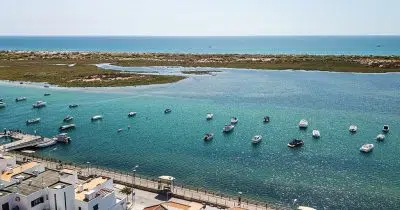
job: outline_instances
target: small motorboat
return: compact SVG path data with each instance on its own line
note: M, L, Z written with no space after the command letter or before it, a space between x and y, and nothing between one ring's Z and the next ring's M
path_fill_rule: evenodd
M223 132L229 132L233 130L235 126L231 124L229 125L225 125L223 129Z
M320 137L320 133L319 130L314 129L312 132L312 136L315 138L319 138Z
M207 113L206 118L207 120L211 120L213 118L213 114L211 113Z
M116 131L118 132L122 132L124 130L121 128Z
M357 131L358 127L355 125L350 125L349 130L350 132L355 133Z
M73 120L73 117L69 115L67 115L63 120L64 122L68 122Z
M236 117L232 117L231 120L231 124L236 124L238 122L238 118Z
M288 143L288 147L292 147L291 148L302 146L304 143L304 141L299 139L293 139L292 141Z
M90 118L92 119L90 120L94 121L103 119L103 116L101 115L96 115Z
M204 141L209 141L209 140L213 139L214 134L212 133L206 133L203 138Z
M128 115L128 117L132 117L136 116L137 113L135 112L129 112Z
M57 143L57 139L56 138L48 139L46 138L43 143L37 144L36 147L42 148L51 146Z
M170 113L172 110L168 108L164 110L164 113Z
M265 116L263 122L265 123L269 123L270 119L269 116Z
M360 151L363 152L367 153L373 150L374 146L374 144L365 144L360 147Z
M262 136L261 135L257 135L252 138L252 143L255 144L259 143L262 139Z
M384 134L381 134L377 135L376 139L379 141L383 141L385 139L385 135Z
M61 133L55 136L56 141L65 143L69 143L70 140L71 142L71 139L68 135L67 133Z
M27 126L28 125L38 123L40 122L40 118L34 118L36 119L31 119L26 121Z
M44 93L44 96L50 96L52 94L48 93Z
M69 105L69 108L75 108L79 106L78 104L73 104Z
M0 102L0 108L5 108L6 107L6 103L5 103L1 101Z
M389 125L384 125L382 131L386 133L389 132Z
M1 102L5 99L2 98L0 98L0 102Z
M47 103L43 101L37 101L36 103L32 105L34 109L35 108L40 108L45 107Z
M299 124L299 128L302 129L304 129L308 127L308 121L304 119L303 119L301 120L300 120Z
M69 125L64 125L59 127L59 130L62 131L72 129L76 127L75 124L67 124Z
M28 99L25 97L18 97L14 100L17 102L24 101Z
M51 86L47 85L44 85L45 88L49 88Z

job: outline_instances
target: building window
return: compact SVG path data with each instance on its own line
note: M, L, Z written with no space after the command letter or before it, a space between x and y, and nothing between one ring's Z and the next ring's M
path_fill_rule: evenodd
M82 210L82 208L80 207L78 207L78 210Z
M97 204L93 206L93 210L98 210L99 208L98 209L98 204Z
M55 210L59 209L57 207L57 199L56 194L54 194L54 198Z
M8 202L4 204L2 204L2 210L9 210L10 208L9 207L9 203Z
M40 197L32 201L31 202L31 207L33 207L39 204L44 203L44 198L42 197Z
M49 199L47 194L46 196L46 200L48 200Z
M64 192L64 198L65 210L67 210L67 205L66 196L66 192Z

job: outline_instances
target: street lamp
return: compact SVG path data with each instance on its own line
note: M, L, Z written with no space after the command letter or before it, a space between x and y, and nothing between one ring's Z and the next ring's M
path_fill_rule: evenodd
M135 194L134 196L135 193L134 188L135 184L136 170L139 166L140 165L137 165L133 168L132 173L133 171L132 182L132 203L134 202L134 198Z
M88 162L90 161L86 162L88 170L88 177L90 176L90 172L89 174L90 170L89 172L90 168L90 162Z
M241 206L241 198L242 192L238 192L239 195L238 200L238 205Z
M49 149L48 156L50 159L50 153L58 149L57 148L56 146L55 148L54 148L50 150ZM51 164L51 161L48 162ZM56 165L56 167L57 167L57 166Z

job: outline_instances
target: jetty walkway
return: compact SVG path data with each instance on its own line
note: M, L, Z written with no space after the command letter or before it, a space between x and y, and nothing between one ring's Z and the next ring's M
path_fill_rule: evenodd
M84 166L63 163L60 161L47 159L39 157L33 154L22 154L13 152L12 155L16 156L17 161L24 161L31 160L40 161L46 168L58 170L62 168L66 168L78 171L79 175L84 177L93 176L101 176L111 178L113 179L115 183L147 191L159 193L158 184L159 186L158 179L154 179L141 176L137 174L134 175L126 172L102 168L95 166L88 165ZM280 209L285 210L292 208L285 206L280 206L276 204L270 204L246 199L242 197L241 198L227 195L197 188L191 188L175 183L171 191L171 196L177 198L218 207L222 209L227 208L242 208L252 210L269 210Z
M13 139L15 141L6 144L0 145L0 151L8 151L20 149L27 147L32 147L44 142L46 139L42 137L37 135L25 134L20 132L8 131L0 134L0 137L8 137Z

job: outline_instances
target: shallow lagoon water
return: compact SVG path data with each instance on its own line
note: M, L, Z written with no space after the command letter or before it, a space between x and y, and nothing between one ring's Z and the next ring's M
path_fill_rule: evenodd
M65 160L83 163L87 161L97 165L128 171L135 165L140 165L138 173L150 176L171 175L177 177L177 182L235 195L240 190L246 197L287 204L291 204L295 198L299 203L324 209L400 209L400 203L400 142L400 108L400 74L365 74L289 71L268 71L217 69L223 71L214 75L191 76L185 80L172 84L137 87L113 88L66 89L62 88L29 88L24 85L5 83L0 84L0 97L5 99L8 106L0 111L0 127L19 128L29 132L36 130L42 135L51 136L56 134L64 116L68 114L72 115L77 128L69 133L74 140L68 145L57 145L58 149L49 153L50 147L39 152ZM232 116L238 116L239 122L231 134L223 134L222 129ZM379 134L383 124L390 124L391 130L384 142L376 142L375 137ZM302 148L290 149L285 145L294 137L302 138L306 143ZM360 154L359 147L366 142L376 144L374 151L368 154ZM32 109L31 104L38 99L48 101L48 107L39 110ZM310 123L308 130L299 130L297 124L303 118L308 119ZM41 116L41 124L26 126L25 120ZM205 143L202 139L205 132L215 132L214 140ZM253 135L264 135L261 143L255 146L250 143ZM348 131L349 124L357 124L360 130L352 136ZM320 129L322 137L316 140L311 137L312 128ZM90 117L97 114L105 115L103 121L91 122ZM14 103L16 96L28 96L27 102ZM210 121L205 120L206 112L214 112L214 119ZM135 118L126 117L129 111L139 112ZM262 123L265 114L272 118L269 124ZM67 108L70 103L79 103L80 107L72 109ZM164 108L172 108L171 114L164 114ZM172 68L170 74L185 68ZM44 92L51 92L52 96L44 97ZM123 132L117 133L118 128L125 128Z

